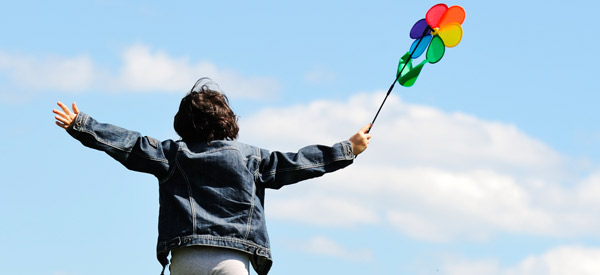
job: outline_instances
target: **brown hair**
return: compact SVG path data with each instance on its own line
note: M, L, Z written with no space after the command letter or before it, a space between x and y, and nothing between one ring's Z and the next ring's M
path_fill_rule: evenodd
M221 93L211 89L208 85L214 82L207 78L200 78L196 83L190 92L182 99L177 113L174 119L174 128L178 135L185 141L198 141L209 142L215 140L232 140L237 138L239 129L236 116L229 106L228 98ZM200 84L199 89L195 88Z

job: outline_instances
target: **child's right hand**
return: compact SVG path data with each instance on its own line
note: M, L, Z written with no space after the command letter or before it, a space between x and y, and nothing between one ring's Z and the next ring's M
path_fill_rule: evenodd
M60 127L66 129L68 129L71 124L73 123L79 112L78 108L74 102L72 104L73 111L72 111L65 105L61 102L57 102L58 106L64 111L53 109L53 113L55 113L56 114L55 119L56 119L55 123Z
M371 127L371 124L369 123L361 129L348 140L352 143L353 154L358 155L364 151L367 147L370 141L371 136L368 132Z

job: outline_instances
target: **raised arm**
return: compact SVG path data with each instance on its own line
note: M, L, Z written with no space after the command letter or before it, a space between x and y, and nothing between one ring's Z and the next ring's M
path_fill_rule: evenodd
M269 188L278 189L285 185L292 184L304 180L320 176L326 173L332 172L343 168L351 164L356 156L365 150L369 142L371 135L365 132L370 128L370 124L362 128L348 140L337 143L332 146L312 145L301 148L297 153L269 152L263 149L261 152L261 164L259 178L264 187Z
M127 168L131 170L152 174L161 180L168 172L170 163L167 159L166 155L172 156L177 151L172 140L167 140L162 142L147 136L143 136L137 132L128 130L111 124L101 123L92 118L88 114L79 111L75 103L72 104L73 112L61 102L56 103L63 111L54 109L56 124L60 127L67 130L67 133L79 141L85 146L98 150L103 151L121 163Z

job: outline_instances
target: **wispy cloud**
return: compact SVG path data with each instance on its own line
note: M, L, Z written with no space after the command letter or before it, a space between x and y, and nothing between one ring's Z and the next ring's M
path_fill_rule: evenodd
M493 275L536 275L540 274L555 275L569 274L572 275L588 275L597 274L600 269L600 249L578 246L560 246L549 250L539 255L530 255L513 266L505 267L500 267L499 263L496 259L471 260L455 256L450 256L446 257L441 273L447 275L478 275L482 274Z
M51 91L56 92L85 92L90 90L101 91L140 92L176 92L180 93L188 91L199 77L209 77L220 84L221 89L231 97L256 98L264 98L275 95L280 87L277 81L268 77L246 76L233 70L220 68L208 61L191 62L189 57L174 57L163 51L158 50L154 51L145 45L139 44L123 49L121 67L117 68L107 68L100 66L88 55L69 57L54 55L42 56L15 54L0 51L0 86L2 94L28 94Z
M275 197L268 202L277 206L272 209L267 209L268 215L281 220L296 221L324 226L352 226L362 224L374 224L379 222L379 218L376 212L371 209L363 207L360 203L352 200L355 198L344 198L332 196L328 194L318 194L314 193L304 196L300 196L280 198ZM322 214L314 216L313 214L318 212Z
M583 176L570 170L578 163L523 132L513 125L480 119L463 113L448 113L432 107L409 104L392 95L372 132L374 136L369 149L348 168L315 180L279 190L269 198L269 215L278 219L323 226L346 227L364 224L394 228L399 234L430 241L450 241L460 239L486 239L494 235L503 233L550 236L598 236L600 226L600 173L590 169ZM355 95L345 102L317 101L305 105L263 110L241 121L241 140L270 149L292 151L308 144L319 143L330 144L347 138L370 120L383 97L381 93Z
M311 254L331 257L346 260L366 262L372 261L374 257L373 252L367 249L355 249L343 246L328 238L323 236L316 236L308 240L299 241L297 240L290 240L286 241L286 244L291 247L307 252Z
M279 89L279 85L275 80L265 77L246 77L232 70L222 69L207 61L192 63L187 57L174 58L161 51L152 52L149 47L142 45L135 45L125 50L123 54L123 66L114 85L120 89L139 91L155 91L178 92L189 90L199 77L208 76L220 85L220 88L232 97L263 98L273 95Z
M89 56L82 55L73 57L62 57L54 55L39 57L11 54L0 51L0 73L15 89L34 90L54 89L68 92L79 91L89 88L94 79L95 70L93 62Z

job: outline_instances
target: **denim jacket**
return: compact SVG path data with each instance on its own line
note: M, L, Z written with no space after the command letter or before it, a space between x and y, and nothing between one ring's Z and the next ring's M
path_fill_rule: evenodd
M266 150L234 141L221 140L209 142L161 141L110 124L100 123L84 113L80 112L67 132L84 145L105 152L131 170L153 174L158 179L160 208L159 212L157 257L164 270L168 262L167 257L172 249L196 245L222 247L242 251L248 254L253 267L259 275L267 274L272 264L272 260L265 220L264 203L266 188L278 189L285 185L291 184L343 168L351 164L354 157L350 141L344 141L331 146L313 145L305 147L294 153L270 152Z

